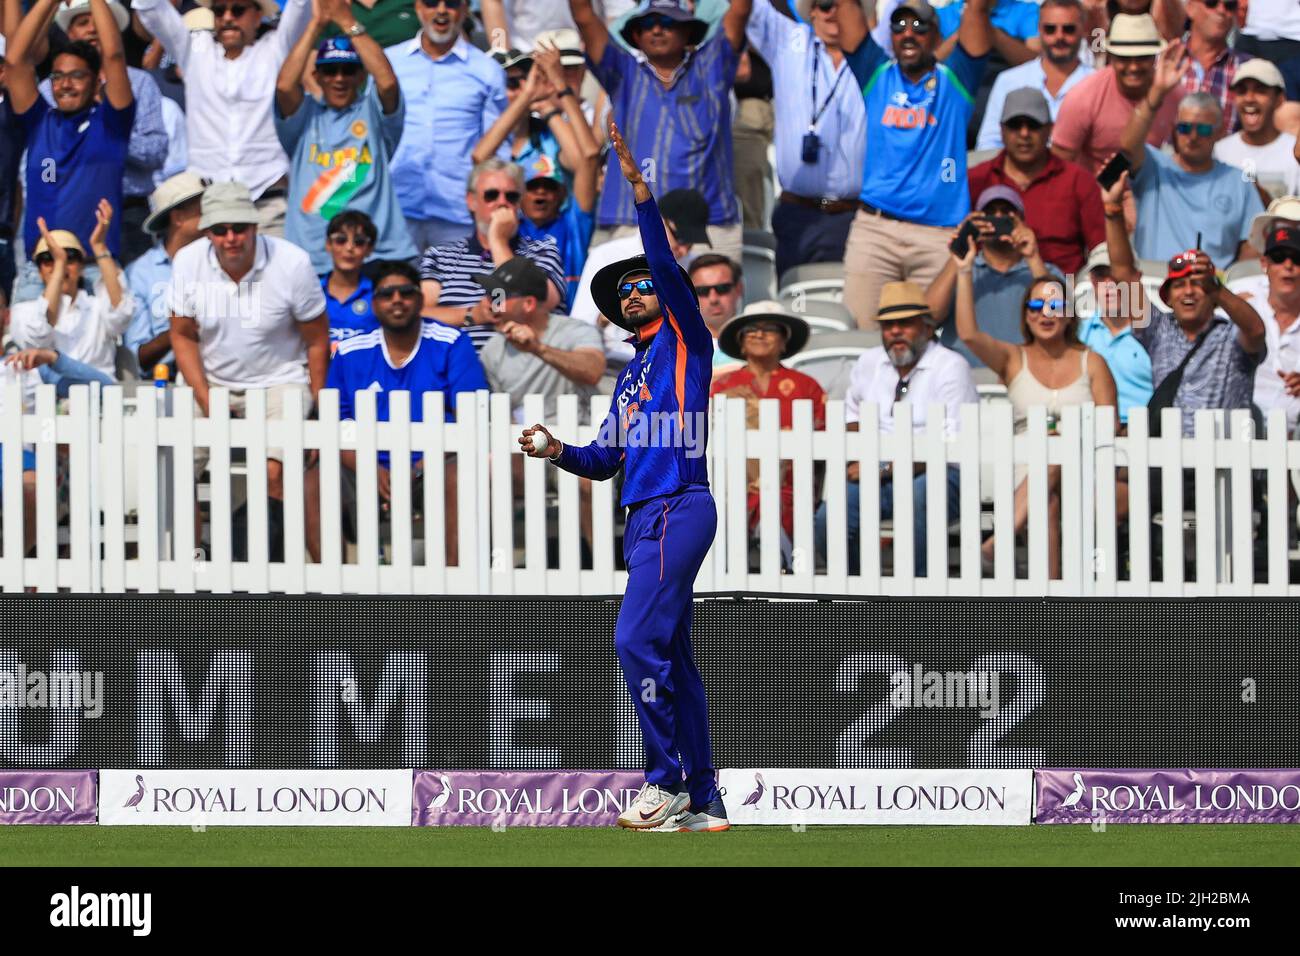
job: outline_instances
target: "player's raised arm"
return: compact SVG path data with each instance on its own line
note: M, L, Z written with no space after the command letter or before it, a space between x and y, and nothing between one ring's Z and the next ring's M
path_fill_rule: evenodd
M641 239L660 305L666 321L676 321L681 336L692 349L706 350L712 356L713 340L702 317L694 291L673 256L664 227L663 218L639 167L623 139L616 123L611 120L610 139L618 156L623 174L633 189Z

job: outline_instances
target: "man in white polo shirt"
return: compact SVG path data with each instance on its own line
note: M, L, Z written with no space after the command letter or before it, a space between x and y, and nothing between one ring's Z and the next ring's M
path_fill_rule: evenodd
M205 236L179 250L174 258L170 296L171 344L179 370L205 416L208 412L211 386L231 388L231 412L242 417L247 389L267 389L267 419L281 418L287 392L294 390L304 392L304 408L309 408L325 382L329 358L329 331L325 298L307 253L283 239L258 235L259 215L246 186L237 182L212 183L203 193L199 227ZM268 466L268 494L276 501L283 500L281 449L271 448ZM206 450L196 456L199 471L206 462Z
M845 400L845 414L848 430L857 431L863 406L876 403L879 423L866 422L866 428L878 427L882 434L894 433L896 402L911 405L913 433L925 433L929 404L942 404L945 408L945 435L950 438L958 431L960 405L979 402L969 363L961 356L934 339L934 324L922 288L910 282L893 282L883 285L877 317L883 344L863 352L852 370ZM917 465L910 477L913 489L913 523L914 573L920 577L926 574L926 505L927 481L923 466ZM846 506L849 573L858 572L860 514L859 509L860 479L858 463L849 464ZM879 476L881 518L892 518L895 478L890 464L882 465ZM956 520L959 504L959 470L953 465L947 469L947 521ZM827 535L826 505L823 501L814 518L818 553L825 551Z

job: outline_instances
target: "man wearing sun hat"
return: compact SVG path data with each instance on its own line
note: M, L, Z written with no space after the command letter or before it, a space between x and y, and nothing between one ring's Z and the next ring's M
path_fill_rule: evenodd
M130 133L123 177L123 196L121 213L122 243L120 262L129 263L149 248L150 239L140 228L148 211L148 197L153 189L153 174L162 168L167 157L168 139L162 115L162 96L157 82L147 71L128 65L127 72L136 108ZM72 42L83 41L102 50L90 9L89 0L73 0L66 6L60 5L53 20ZM115 0L108 0L108 6L119 33L125 33L130 25L130 15L125 6ZM51 81L47 78L40 84L40 92L51 105L55 103Z
M1155 77L1157 58L1167 47L1150 15L1118 14L1113 18L1106 41L1107 66L1082 80L1062 103L1054 124L1052 148L1061 158L1078 163L1095 174L1120 147L1121 137L1130 116L1145 101ZM1169 140L1176 120L1177 98L1167 98L1155 112L1146 141L1157 148ZM1176 43L1174 53L1181 53L1181 43Z
M333 263L326 247L326 228L332 217L345 210L357 210L369 216L377 231L377 239L365 259L410 259L417 254L400 209L391 175L391 160L403 132L405 118L404 103L393 69L382 48L367 34L329 38L314 47L314 38L328 21L348 32L357 24L350 5L338 1L326 5L301 36L280 70L275 97L275 126L281 144L291 157L290 189L285 237L307 251L318 274L329 272ZM313 48L316 53L314 73L322 97L306 95L301 81Z
M149 199L149 214L143 225L144 231L159 241L126 268L127 282L136 300L135 315L123 338L124 344L138 361L140 376L150 378L159 363L174 364L170 341L170 312L168 301L173 261L180 250L201 237L199 223L205 183L192 173L185 172L171 177L154 190ZM168 377L174 379L174 369Z
M806 399L812 402L813 428L825 429L826 394L816 380L801 372L786 368L781 362L803 350L809 339L809 324L774 301L753 302L723 327L718 338L718 346L723 353L744 363L742 367L713 379L710 397L721 395L743 399L746 403L747 428L756 429L760 423L760 400L773 399L778 401L781 430L793 428L795 402ZM793 538L793 464L787 461L782 464L780 483L780 526L783 532L782 551L788 565ZM756 460L748 463L747 510L751 535L757 529L760 513L760 471Z
M214 182L235 181L247 184L259 211L259 222L264 235L283 235L287 203L289 160L277 137L273 120L273 96L280 67L312 17L311 0L286 0L282 13L273 0L202 0L201 4L214 10L215 32L191 32L170 0L132 0L143 25L164 45L185 78L189 171ZM279 17L278 28L258 38L258 31L263 17Z
M960 406L979 402L969 363L959 354L933 339L933 318L924 292L912 282L893 282L882 287L878 317L883 343L863 353L853 367L845 400L845 414L848 430L858 431L861 414L874 402L879 419L863 423L865 428L877 428L886 435L895 430L895 404L907 403L911 409L913 434L923 434L927 430L930 405L944 406L944 434L951 439L959 429ZM871 476L860 475L858 463L848 465L846 514L849 573L856 573L859 563L860 494L859 481L871 480ZM927 477L923 471L912 473L913 509L914 574L924 575L927 567L926 528ZM891 465L883 465L879 472L881 518L893 517L895 478ZM947 521L955 520L959 511L959 470L950 466L945 477L947 485ZM822 505L816 514L815 525L818 552L824 552L828 537L826 505Z

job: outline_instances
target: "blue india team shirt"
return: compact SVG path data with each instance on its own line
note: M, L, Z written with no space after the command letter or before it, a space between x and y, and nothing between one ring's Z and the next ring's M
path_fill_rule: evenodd
M330 364L326 386L340 391L340 419L355 420L356 392L375 391L377 421L389 421L389 393L397 391L409 391L410 420L416 422L423 421L423 393L433 391L443 392L446 421L453 421L457 394L489 389L485 375L469 337L457 329L426 318L416 349L400 367L390 360L382 328L349 338L340 343ZM378 456L381 465L388 468L389 452L381 451ZM415 453L413 462L421 456Z
M326 248L326 228L331 217L349 208L364 212L374 221L379 235L371 259L411 259L417 254L400 211L390 171L390 157L396 151L403 132L405 111L402 100L393 114L385 116L372 79L347 109L336 111L308 94L292 117L283 117L276 106L273 112L277 136L291 160L290 189L286 219L286 238L308 252L317 274L328 272L333 264Z
M579 281L586 263L589 245L594 229L594 212L584 212L571 197L569 202L560 212L559 216L548 225L539 227L526 218L521 218L519 234L528 239L540 239L546 236L552 237L559 248L566 284L566 314L571 311L578 291Z
M331 354L335 353L340 343L352 338L379 329L379 323L373 311L372 295L374 285L368 277L362 276L356 290L344 301L337 300L329 292L329 273L321 277L321 286L326 300L331 350Z
M107 100L93 104L89 109L72 115L61 113L38 94L32 107L15 117L27 135L26 194L23 228L25 249L34 249L40 237L36 219L42 216L50 229L64 229L75 233L85 249L90 251L90 237L96 225L96 209L100 198L107 198L116 212L122 210L122 181L129 139L135 113L135 102L122 110L115 109ZM114 215L108 229L107 246L116 257L120 254L122 215Z
M974 110L974 92L983 73L985 57L970 57L958 43L949 57L915 83L908 82L899 65L869 36L846 58L862 89L867 116L866 161L860 200L908 222L941 227L955 227L969 211L970 203L966 177L966 131Z
M1037 35L1040 8L1039 3L1022 0L998 0L990 12L990 22L992 26L1019 40L1026 40ZM941 34L945 39L958 30L965 5L964 0L958 0L936 10Z

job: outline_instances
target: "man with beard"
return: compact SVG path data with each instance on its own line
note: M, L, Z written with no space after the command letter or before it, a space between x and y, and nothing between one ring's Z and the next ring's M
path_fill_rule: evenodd
M629 509L623 545L629 580L615 629L615 647L640 723L646 760L646 783L617 821L625 828L712 832L730 828L713 767L705 689L694 660L690 637L694 580L715 537L717 519L705 457L713 340L701 316L690 280L674 259L659 211L639 166L613 123L611 140L636 206L645 254L608 265L593 279L593 296L604 315L637 338L637 355L618 378L610 411L594 443L576 447L557 440L540 423L524 429L518 443L533 458L545 457L566 471L595 480L607 480L625 471L621 502ZM539 450L532 442L538 433L546 439Z
M1037 237L1043 260L1069 275L1080 270L1089 251L1106 240L1102 206L1096 181L1081 166L1058 158L1049 148L1052 126L1048 101L1038 89L1026 88L1013 91L1003 102L1001 125L1004 150L997 156L969 170L970 195L978 197L991 185L1009 186L1020 196L1024 210L1024 220Z
M191 32L170 0L133 0L142 24L161 42L185 77L189 172L214 182L233 181L247 184L259 214L258 229L263 236L283 236L287 206L289 159L278 140L272 116L277 73L312 16L310 0L286 0L282 15L274 0L207 0L215 19L215 32ZM280 17L277 29L259 38L258 32L263 17Z
M506 108L505 75L498 63L464 39L461 28L468 14L468 0L415 0L415 11L422 27L419 35L386 51L397 78L405 105L405 120L400 142L393 157L391 171L401 209L417 251L467 237L474 231L473 219L465 201L465 189L472 170L472 149Z
M882 290L878 318L883 344L866 351L854 365L845 399L845 414L848 431L858 431L861 410L873 402L877 405L879 421L865 423L866 428L878 428L884 434L894 433L896 403L911 405L913 434L923 434L927 429L928 408L934 403L945 407L945 434L951 439L958 431L960 405L979 402L969 364L962 356L933 339L933 319L923 291L911 282L887 283ZM916 465L909 476L894 476L891 465L883 465L879 473L881 518L893 518L895 481L912 481L913 515L914 573L923 577L927 568L927 480L923 465ZM860 482L872 477L860 475L858 462L847 466L846 515L849 573L859 572ZM947 523L959 514L959 469L950 465L946 475ZM826 503L821 504L814 519L818 554L824 554L828 540Z
M940 41L937 13L926 0L906 0L895 8L889 19L893 57L868 34L866 16L858 4L841 0L839 11L840 42L864 96L867 121L867 162L859 198L861 205L852 223L845 251L845 302L860 327L874 328L878 296L885 283L903 278L927 285L945 266L950 233L969 211L970 201L966 184L966 130L974 110L974 100L991 42L987 0L969 0L965 7L958 40L945 63L936 62L935 53Z
M1093 68L1082 64L1079 55L1084 32L1084 15L1080 0L1044 0L1038 14L1038 30L1042 51L1038 57L1000 73L993 84L976 141L976 150L999 149L1004 143L999 123L1006 98L1010 92L1026 87L1041 90L1048 104L1051 118L1054 122L1065 96L1081 81L1093 73Z
M1256 58L1238 67L1231 84L1240 125L1239 132L1219 140L1214 147L1213 158L1246 171L1247 176L1262 184L1281 183L1283 195L1300 195L1300 165L1296 156L1297 141L1294 135L1279 130L1275 122L1275 113L1286 99L1284 78L1276 66L1266 60Z

